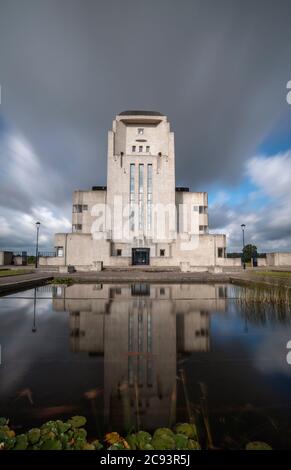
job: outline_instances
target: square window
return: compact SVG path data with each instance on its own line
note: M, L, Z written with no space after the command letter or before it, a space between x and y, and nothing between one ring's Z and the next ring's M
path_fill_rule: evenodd
M165 249L160 249L160 255L161 257L165 256Z
M149 153L150 151L150 146L146 146L146 152Z
M132 151L133 153L136 152L136 146L132 146Z
M143 135L144 133L144 129L142 128L138 128L138 133L139 135Z
M142 152L143 150L143 146L139 146L139 152Z
M116 254L117 256L121 256L122 254L122 250L121 249L117 249Z

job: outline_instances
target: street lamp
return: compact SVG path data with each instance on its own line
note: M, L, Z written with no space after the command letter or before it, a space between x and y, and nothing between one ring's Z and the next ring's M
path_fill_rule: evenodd
M39 234L40 222L36 222L36 251L35 268L39 267L38 266L38 244Z
M242 254L243 252L242 259L244 256L245 240L245 229L246 225L245 224L241 224L242 234L243 246L243 250ZM244 260L243 263L243 269L246 269L246 265Z
M33 322L32 331L34 334L37 330L36 325L36 287L34 290L34 295L33 312Z

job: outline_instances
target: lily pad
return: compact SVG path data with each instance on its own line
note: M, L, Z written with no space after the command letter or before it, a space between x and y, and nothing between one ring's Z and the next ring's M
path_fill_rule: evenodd
M53 439L48 439L43 442L44 443L40 446L40 450L61 450L62 448L62 444L59 440Z
M74 416L66 422L72 426L72 428L77 428L81 427L85 425L87 420L86 419L84 416Z
M25 434L21 434L17 436L16 439L15 445L13 449L16 450L23 450L27 449L28 445L28 440L26 435Z
M168 434L164 433L166 434L162 434L154 436L151 442L151 445L157 450L168 450L175 449L175 441L173 437Z
M35 444L39 441L41 433L39 428L34 428L30 430L29 430L27 434L28 435L28 439L31 444Z
M268 443L257 441L252 441L254 442L249 442L246 446L246 450L272 450L272 447L267 444Z
M195 425L194 424L186 423L179 423L181 424L177 424L175 428L176 433L180 433L185 435L189 438L193 439L197 439L197 430Z
M177 450L181 450L188 449L188 437L184 434L183 434L180 433L175 435L175 440L176 448Z

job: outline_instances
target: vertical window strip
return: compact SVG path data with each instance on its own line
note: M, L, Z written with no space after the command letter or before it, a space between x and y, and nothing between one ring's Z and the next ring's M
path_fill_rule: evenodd
M138 200L139 206L139 230L143 230L143 203L144 183L144 166L143 164L139 164L139 196Z
M135 164L130 164L130 210L130 230L133 231L134 231L134 213L135 193Z
M151 231L152 227L152 164L148 164L147 167L147 227L148 231Z

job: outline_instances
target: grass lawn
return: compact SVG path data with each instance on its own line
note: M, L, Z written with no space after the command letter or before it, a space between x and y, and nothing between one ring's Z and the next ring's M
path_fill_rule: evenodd
M33 272L31 270L23 269L0 269L0 277L12 276L21 274L25 274Z
M281 278L283 277L287 278L291 278L291 272L287 271L256 271L255 274L261 276L279 277Z

